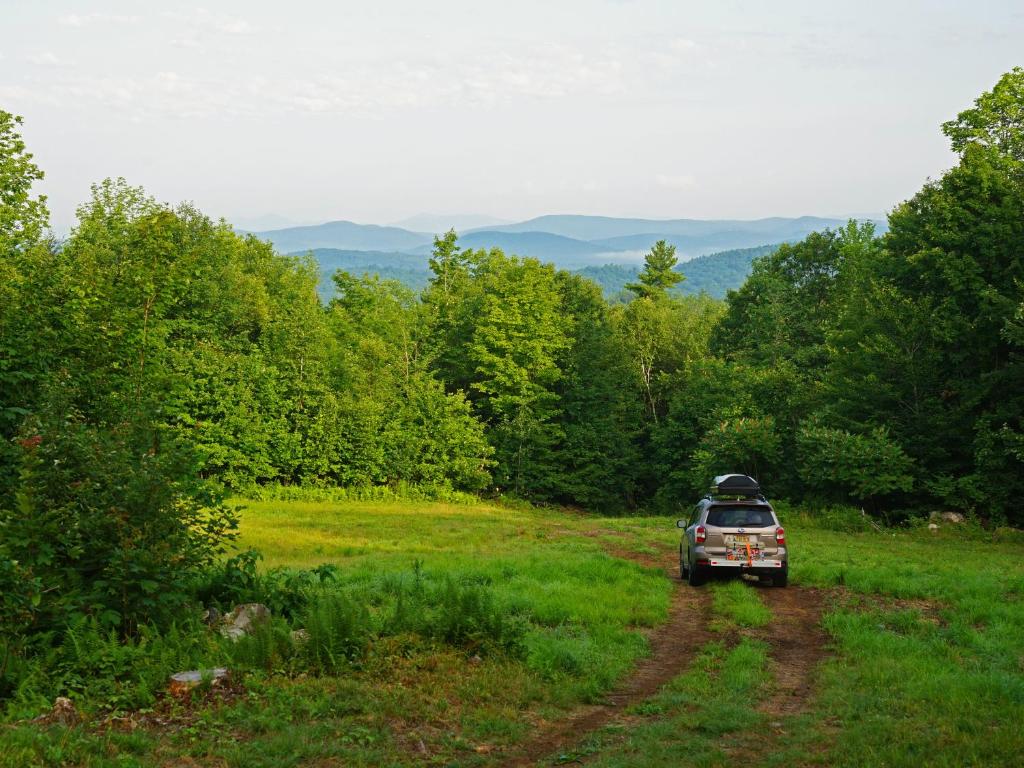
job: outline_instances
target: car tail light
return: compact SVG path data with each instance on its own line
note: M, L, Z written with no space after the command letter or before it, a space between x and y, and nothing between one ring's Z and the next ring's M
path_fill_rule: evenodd
M781 546L785 544L785 533L783 528L779 527L776 531L776 540L777 544Z
M695 530L695 541L698 543L702 543L706 541L706 530L704 526L698 526Z

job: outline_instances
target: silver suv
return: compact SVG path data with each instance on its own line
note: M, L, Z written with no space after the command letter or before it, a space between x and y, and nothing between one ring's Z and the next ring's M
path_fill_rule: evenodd
M700 500L687 519L679 520L676 526L685 529L680 546L680 574L690 585L700 586L713 574L733 575L750 574L770 578L775 586L785 587L788 581L788 555L784 531L774 510L761 493L756 481L746 475L724 475L715 478L711 493Z

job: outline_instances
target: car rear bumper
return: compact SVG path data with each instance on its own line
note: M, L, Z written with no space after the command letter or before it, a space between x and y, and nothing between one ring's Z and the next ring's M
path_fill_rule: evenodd
M771 575L785 570L787 566L786 560L772 559L755 560L749 564L747 560L729 560L725 558L712 557L705 560L700 558L696 564L698 568L713 572L728 572L749 573L759 575Z

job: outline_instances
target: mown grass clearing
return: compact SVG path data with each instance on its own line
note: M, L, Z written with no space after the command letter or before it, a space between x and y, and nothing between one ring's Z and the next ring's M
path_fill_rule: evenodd
M243 545L262 548L265 567L337 564L337 588L385 621L397 595L420 578L428 590L441 590L446 582L484 588L504 613L525 623L522 654L477 653L407 633L379 637L364 658L336 675L297 675L286 665L246 675L220 698L212 693L181 704L163 700L149 712L131 712L114 721L97 712L83 725L8 724L0 734L0 765L137 766L191 761L200 765L255 766L320 764L501 766L517 746L610 689L647 651L646 633L665 621L672 590L694 589L667 579L653 563L672 563L679 536L672 519L660 518L603 519L558 511L446 504L257 502L243 514ZM602 766L731 765L748 759L764 765L1011 765L1024 745L1016 724L1024 717L1024 567L1021 543L986 540L980 532L843 533L815 528L795 517L786 523L793 553L790 588L782 590L731 580L700 588L713 605L712 643L691 654L693 665L664 689L600 732L580 734L540 764L579 759ZM789 672L779 639L788 637L800 621L828 643L831 656L800 671L809 686L791 707L780 707L774 698ZM785 613L813 597L817 605L813 614ZM604 549L653 564L651 568L608 554Z
M730 631L744 664L732 659L720 640L707 646L699 662L644 706L636 708L633 720L593 735L566 759L581 757L595 766L732 765L746 760L761 765L920 766L1017 765L1024 741L1018 726L1024 716L1024 565L1021 545L967 529L843 534L788 522L787 527L793 553L790 590L821 588L826 603L822 625L833 651L813 673L813 693L794 711L783 711L770 698L787 670L777 668L771 641L784 619L772 609L777 592L740 582L713 583L714 629ZM626 523L647 540L665 542L666 536L657 528L633 521ZM748 681L737 687L728 680Z
M184 755L203 763L234 765L291 765L314 759L341 759L352 765L416 764L424 761L486 763L502 749L518 742L539 722L552 719L606 691L647 652L646 632L666 619L671 586L660 571L608 555L587 532L596 521L559 512L477 505L277 502L250 502L243 514L241 547L257 547L264 555L263 567L338 565L332 588L371 610L373 626L383 627L394 617L398 594L444 593L447 584L482 590L503 614L524 625L519 654L470 650L457 650L413 633L382 634L365 657L336 676L296 676L288 656L269 656L275 668L246 675L239 689L220 704L215 697L185 706L164 701L155 713L135 713L134 722L143 723L129 738L103 724L99 713L90 727L20 725L3 733L5 749L0 765L146 765Z

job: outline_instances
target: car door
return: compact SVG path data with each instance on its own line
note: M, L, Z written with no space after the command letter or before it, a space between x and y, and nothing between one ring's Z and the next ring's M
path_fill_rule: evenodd
M695 529L700 519L702 506L698 504L691 510L685 534L686 546L686 559L688 566L692 566L692 550L695 543Z

